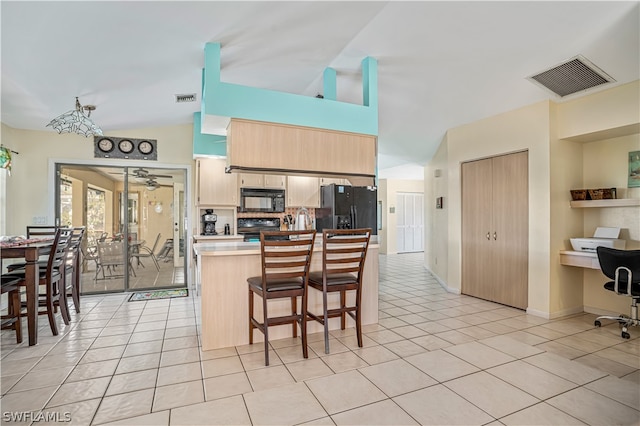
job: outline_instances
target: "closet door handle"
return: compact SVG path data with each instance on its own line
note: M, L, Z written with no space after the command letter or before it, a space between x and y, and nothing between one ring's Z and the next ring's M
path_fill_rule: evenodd
M487 232L486 236L487 240L490 240L490 232Z
M497 240L497 234L494 230L493 239L496 240Z

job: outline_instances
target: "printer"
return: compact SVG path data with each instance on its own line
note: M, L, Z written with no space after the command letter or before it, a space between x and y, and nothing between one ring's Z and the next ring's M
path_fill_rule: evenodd
M614 227L597 227L597 228L592 238L571 238L570 241L574 251L590 252L595 253L598 246L602 246L621 250L625 249L626 241L619 238L620 228Z

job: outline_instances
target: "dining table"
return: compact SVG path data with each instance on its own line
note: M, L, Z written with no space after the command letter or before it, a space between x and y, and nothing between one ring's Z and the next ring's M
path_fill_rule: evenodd
M27 239L5 243L0 243L0 257L2 260L7 259L25 259L26 300L27 314L29 346L37 345L39 292L39 267L38 260L40 256L50 253L54 240L53 238L38 238L36 239Z

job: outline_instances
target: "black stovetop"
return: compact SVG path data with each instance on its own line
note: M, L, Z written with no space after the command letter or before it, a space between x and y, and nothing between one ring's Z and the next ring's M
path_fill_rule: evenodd
M238 234L243 236L245 241L260 241L260 231L276 231L280 230L280 218L238 218L237 229Z

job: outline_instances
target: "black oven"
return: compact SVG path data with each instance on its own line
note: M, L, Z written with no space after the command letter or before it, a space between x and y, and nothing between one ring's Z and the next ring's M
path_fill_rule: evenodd
M240 188L240 212L280 213L285 211L285 190L279 189L247 188Z

